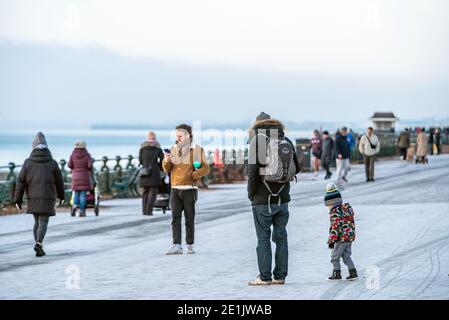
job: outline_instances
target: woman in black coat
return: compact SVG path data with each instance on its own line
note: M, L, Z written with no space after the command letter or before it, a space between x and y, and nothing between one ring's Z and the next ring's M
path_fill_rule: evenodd
M29 158L24 162L16 183L14 201L17 207L21 210L22 206L24 193L26 193L27 201L27 213L33 214L35 222L33 230L34 235L36 256L40 257L45 255L42 244L45 237L50 216L55 216L55 209L56 197L63 201L65 195L63 178L57 162L53 159L45 138L46 137L40 131L36 136L32 144L33 150Z
M162 149L156 139L156 136L154 132L149 132L147 140L141 146L139 154L139 161L143 169L141 173L145 170L147 174L140 174L140 185L143 189L142 207L143 215L152 215L153 208L161 183L161 178L162 162L164 157Z

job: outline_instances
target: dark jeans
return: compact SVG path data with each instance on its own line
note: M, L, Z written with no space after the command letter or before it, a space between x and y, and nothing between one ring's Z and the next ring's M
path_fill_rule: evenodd
M374 172L375 156L366 156L365 154L364 159L366 175L367 178L374 178Z
M326 174L329 176L331 174L330 167L331 161L330 157L328 157L324 156L322 160L322 167L326 170Z
M143 214L152 214L153 210L153 208L159 189L158 187L145 187L144 189L143 187L142 206Z
M286 278L288 270L288 247L286 226L289 218L288 204L286 203L279 205L271 205L271 213L269 213L268 205L252 205L253 213L256 230L256 234L258 239L257 252L258 265L261 279L267 281L272 279L272 254L270 238L276 244L275 261L275 267L273 271L274 278L278 280L283 280ZM273 231L271 231L271 226L273 226Z
M172 188L171 191L170 202L171 200L172 222L173 244L181 244L182 232L181 219L182 221L182 212L184 212L185 219L186 233L186 243L190 245L194 244L194 231L195 209L195 203L198 197L198 189L191 189L183 190Z
M406 160L407 154L407 148L400 148L400 153L402 160Z
M33 232L35 241L36 242L42 243L45 237L49 220L49 216L47 215L33 214L35 223L34 224Z

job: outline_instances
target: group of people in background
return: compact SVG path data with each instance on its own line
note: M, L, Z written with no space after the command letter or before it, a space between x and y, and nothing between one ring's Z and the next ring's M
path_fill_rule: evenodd
M139 154L140 170L140 184L143 189L142 206L143 215L152 215L154 202L165 174L171 174L171 181L170 204L172 216L173 245L165 254L179 254L183 253L181 245L181 219L184 212L186 223L186 233L187 253L193 253L194 235L195 206L198 196L198 181L209 173L209 168L203 147L192 144L192 127L183 124L176 127L176 144L170 149L162 150L154 132L149 133L146 140L141 146ZM46 137L42 132L38 132L32 143L32 151L29 157L25 161L18 176L15 189L14 203L21 212L25 194L27 202L27 213L33 214L35 220L33 231L35 243L34 248L37 257L46 256L43 245L50 217L56 215L55 206L58 198L62 204L65 199L65 187L62 175L58 164L53 158L47 143ZM87 194L93 189L93 160L86 148L86 141L77 141L69 159L68 166L72 171L71 187L72 193L72 202L71 215L75 216L79 208L79 217L86 217Z
M322 165L326 173L324 179L329 179L333 176L330 167L335 158L336 164L337 185L343 189L343 183L348 183L347 175L350 170L350 160L352 149L356 146L356 141L353 132L346 127L342 127L341 129L337 130L334 141L327 131L323 131L321 135L318 130L314 130L310 146L312 157L312 168L316 177ZM380 151L380 140L374 133L373 127L369 127L364 135L361 136L358 142L358 150L363 155L364 159L367 182L374 182L374 165L376 156Z
M376 156L380 153L381 143L379 138L375 133L372 127L367 128L366 132L359 137L357 141L352 131L348 131L348 128L344 127L337 130L335 136L335 140L331 137L328 131L324 131L314 130L310 143L311 159L311 166L316 178L322 166L325 172L324 180L329 180L333 174L330 169L331 165L335 158L336 164L337 186L343 188L344 183L348 183L347 174L350 169L350 158L353 147L358 146L358 151L363 157L367 182L375 182L375 166ZM441 154L442 149L442 134L449 134L449 128L431 128L427 129L423 127L414 129L406 128L401 131L397 139L396 144L400 154L401 161L411 161L415 160L416 163L428 163L427 154L436 155ZM412 145L412 131L416 136L416 143ZM413 150L409 149L414 146Z
M446 131L439 128L431 128L426 130L423 126L422 128L416 128L413 130L406 128L402 131L401 131L397 140L397 145L400 151L401 161L413 161L414 155L416 154L415 163L428 163L427 155L439 155L442 151L442 132L448 133L446 127ZM412 131L416 137L416 142L413 146L411 137Z

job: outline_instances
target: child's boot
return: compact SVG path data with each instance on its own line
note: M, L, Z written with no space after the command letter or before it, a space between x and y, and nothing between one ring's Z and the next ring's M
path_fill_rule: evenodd
M336 280L340 280L342 279L341 274L341 270L333 270L332 276L327 279L332 281Z
M349 271L349 275L347 278L346 276L346 280L352 281L358 279L357 270L355 269L350 269Z

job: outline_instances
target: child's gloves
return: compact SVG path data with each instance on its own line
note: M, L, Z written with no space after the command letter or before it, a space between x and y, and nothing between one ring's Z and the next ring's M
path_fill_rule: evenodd
M328 243L328 245L329 249L333 249L334 247L334 243L332 242L333 243Z

